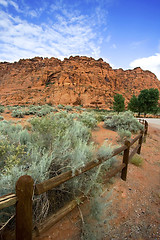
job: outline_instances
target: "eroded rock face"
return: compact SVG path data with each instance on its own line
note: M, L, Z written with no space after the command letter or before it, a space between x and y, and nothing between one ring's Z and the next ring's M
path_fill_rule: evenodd
M160 92L160 82L152 72L148 71L144 71L140 68L135 68L134 70L112 69L109 64L103 61L103 59L96 60L92 58L75 56L68 59L66 58L62 61L56 58L46 58L36 57L32 59L24 59L14 63L4 62L0 63L0 104L9 105L46 104L55 104L76 105L83 104L84 107L93 106L97 105L104 108L108 108L112 105L113 97L116 93L122 94L125 98L127 103L133 94L138 95L142 89L149 88L157 88Z

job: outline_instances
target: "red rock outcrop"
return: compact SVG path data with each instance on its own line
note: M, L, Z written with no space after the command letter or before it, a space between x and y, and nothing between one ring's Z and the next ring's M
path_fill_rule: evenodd
M152 72L148 71L144 71L140 68L136 68L132 70L112 69L110 65L101 59L96 60L92 58L75 56L68 59L66 58L62 61L56 58L46 58L36 57L32 59L23 59L13 63L3 62L0 63L0 104L7 105L45 104L47 103L56 105L59 104L65 104L76 105L83 104L84 107L98 105L105 108L108 108L112 105L113 97L117 92L121 94L125 97L127 103L133 94L138 95L142 89L149 88L157 88L160 92L160 82Z

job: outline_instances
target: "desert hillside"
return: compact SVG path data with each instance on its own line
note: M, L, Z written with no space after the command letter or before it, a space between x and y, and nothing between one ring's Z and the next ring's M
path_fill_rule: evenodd
M148 71L144 71L140 68L136 68L132 70L114 69L107 63L100 59L96 60L92 58L75 56L68 59L66 58L62 61L56 58L46 58L36 57L32 59L23 59L13 63L5 62L0 62L0 104L9 105L46 104L60 104L79 105L83 104L84 107L90 106L91 107L96 105L96 103L103 108L109 108L112 104L114 93L120 93L126 98L126 104L133 94L138 95L142 89L149 88L157 88L160 92L160 82L152 72Z

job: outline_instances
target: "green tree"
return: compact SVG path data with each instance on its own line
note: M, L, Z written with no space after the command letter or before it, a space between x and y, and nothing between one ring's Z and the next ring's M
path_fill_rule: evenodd
M117 111L118 113L124 111L125 107L124 102L125 101L124 97L120 94L116 94L114 97L113 107L114 111Z
M138 103L139 109L139 113L142 113L143 112L145 116L148 113L155 113L158 109L159 92L158 89L150 88L152 89L145 89L141 91L138 97Z
M158 89L151 88L150 90L149 88L149 112L154 113L156 113L158 111L158 107L159 93Z
M132 111L133 112L138 112L139 110L138 98L134 95L133 94L132 98L131 98L129 103L128 104L128 110Z

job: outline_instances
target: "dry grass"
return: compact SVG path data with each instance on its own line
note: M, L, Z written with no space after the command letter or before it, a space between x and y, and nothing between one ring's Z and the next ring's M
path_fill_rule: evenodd
M142 166L143 162L143 159L140 155L136 154L135 154L130 161L131 163L137 166Z

